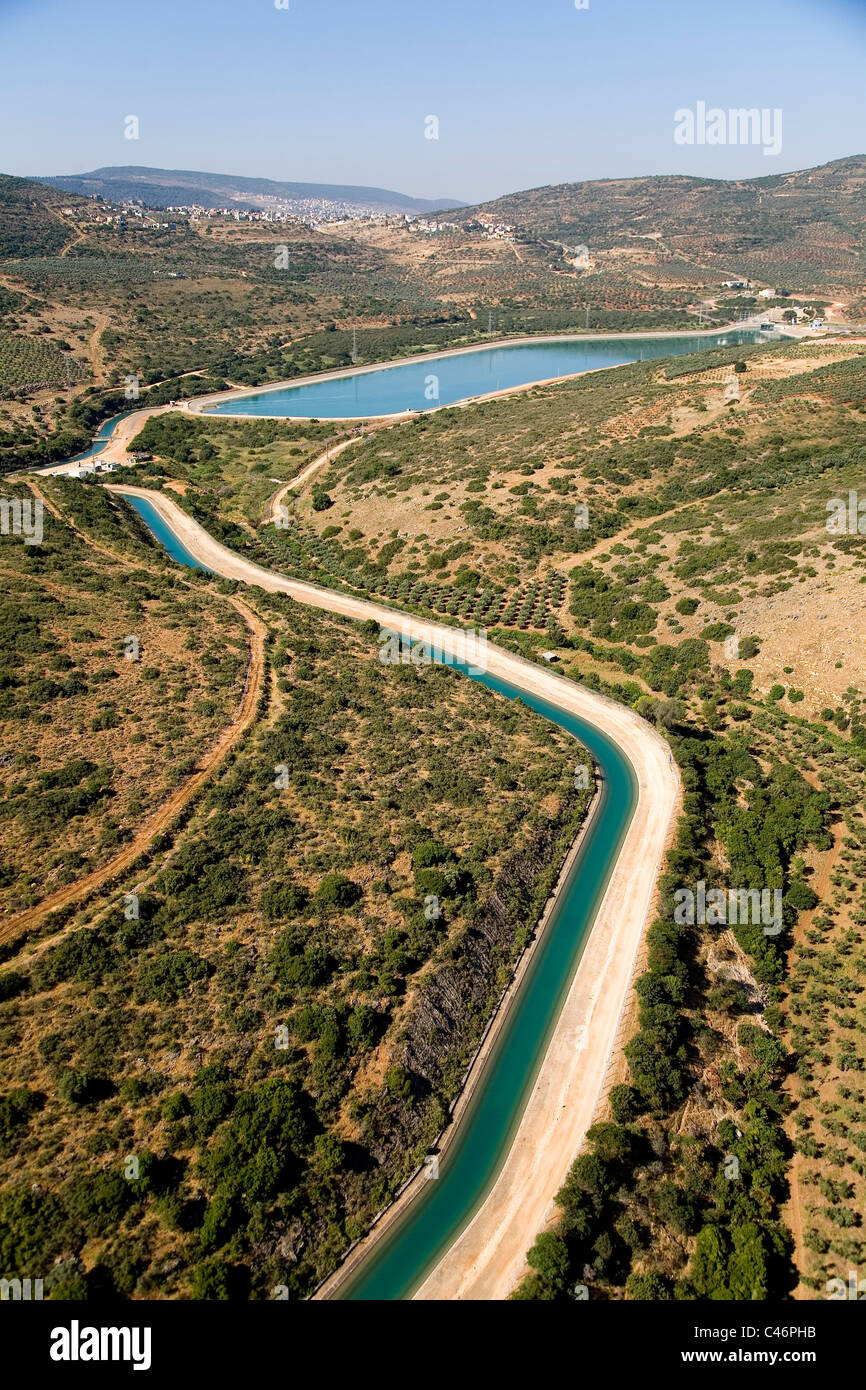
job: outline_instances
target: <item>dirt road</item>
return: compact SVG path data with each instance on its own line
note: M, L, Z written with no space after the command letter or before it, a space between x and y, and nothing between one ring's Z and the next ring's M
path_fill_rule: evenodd
M281 505L288 492L298 490L323 466L330 462L351 445L358 442L362 435L356 435L331 446L313 460L292 480L279 489L271 498L268 522L277 522L282 518Z
M85 899L128 868L168 828L226 755L237 743L255 719L265 675L265 626L241 600L231 599L231 603L244 618L251 632L250 659L243 696L235 716L212 747L204 754L195 770L143 825L135 837L106 864L51 894L36 905L0 923L0 943L4 943L39 925L48 913Z

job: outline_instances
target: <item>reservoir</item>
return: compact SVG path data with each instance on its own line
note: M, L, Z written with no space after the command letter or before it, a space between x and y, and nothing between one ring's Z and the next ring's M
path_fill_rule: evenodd
M713 333L588 339L561 338L413 358L392 366L363 368L311 380L302 385L257 390L207 407L203 414L329 419L357 419L426 411L493 392L630 362L683 355L713 348L759 342L766 336L750 328Z

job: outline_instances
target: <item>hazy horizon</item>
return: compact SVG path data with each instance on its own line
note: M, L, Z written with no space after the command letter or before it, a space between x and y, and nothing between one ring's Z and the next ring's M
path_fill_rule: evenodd
M284 184L319 185L324 188L350 187L375 189L379 191L393 193L417 200L435 201L423 191L391 187L379 184L356 184L348 180L328 181L312 179L273 178L266 174L250 175L230 168L200 169L129 164L112 166L106 165L84 169L31 172L18 176L38 181L48 178L74 178L112 168L144 169L166 173L193 173L213 176L262 179ZM588 180L562 180L561 184L588 182L616 182L635 179L690 177L711 181L715 176L688 175L677 171L645 170L639 172L611 174ZM488 199L478 199L476 203L452 198L447 194L440 194L444 204L458 202L464 206L473 207L513 194L531 192L536 188L558 185L528 185L505 189ZM787 168L774 171L774 175L791 175L824 165L852 158L866 158L866 148L834 156L815 165ZM763 175L730 175L718 181L727 182L751 182ZM0 169L0 174L8 173L7 169Z
M718 179L751 178L809 168L857 153L863 146L860 90L866 51L866 7L856 0L732 0L723 10L700 12L687 0L649 7L640 0L592 0L580 11L571 0L548 0L532 7L521 0L441 0L432 11L389 0L361 9L351 0L289 0L281 10L271 1L195 0L183 8L152 0L144 23L135 15L128 25L110 0L84 0L72 10L57 0L10 0L0 18L4 81L0 97L0 169L24 176L78 174L100 167L129 165L219 172L284 181L373 186L428 200L484 201L521 189L593 179L676 174ZM676 144L673 114L698 105L782 112L778 150L734 142ZM123 124L133 114L140 123L138 139L125 138ZM38 70L39 102L33 102L34 63Z

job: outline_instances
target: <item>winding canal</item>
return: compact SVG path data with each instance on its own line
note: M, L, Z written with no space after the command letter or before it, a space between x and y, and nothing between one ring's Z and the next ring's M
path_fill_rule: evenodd
M470 675L464 666L463 673L510 699L519 699L578 739L591 752L600 774L599 800L576 856L453 1137L442 1155L437 1178L425 1182L417 1195L341 1286L336 1297L354 1300L397 1300L410 1298L458 1234L468 1225L489 1191L505 1159L536 1078L628 828L637 800L637 781L628 758L599 727L513 683L488 675ZM153 505L144 498L127 494L126 498L168 553L180 563L202 567Z

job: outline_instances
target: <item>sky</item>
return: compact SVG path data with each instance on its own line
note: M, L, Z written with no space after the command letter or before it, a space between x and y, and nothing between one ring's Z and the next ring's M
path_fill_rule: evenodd
M514 190L583 179L677 173L723 178L751 177L804 168L866 150L866 0L591 0L579 10L574 0L286 0L195 0L0 0L0 172L28 175L81 173L100 166L136 164L290 180L373 185L420 197L480 202ZM765 108L782 140L704 143L677 143L675 112L697 112L700 101L708 108ZM138 117L138 139L125 138L126 117Z

